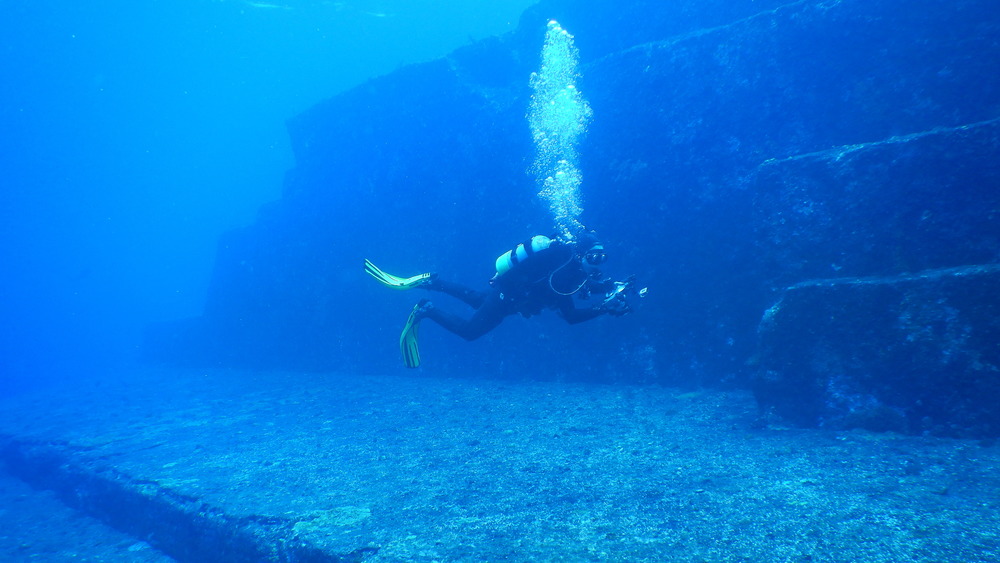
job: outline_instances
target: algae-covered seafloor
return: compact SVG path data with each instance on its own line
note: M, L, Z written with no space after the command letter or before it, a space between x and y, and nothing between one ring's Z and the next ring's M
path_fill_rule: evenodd
M558 560L980 561L1000 558L1000 450L985 443L849 431L755 429L756 407L744 393L682 393L666 388L285 373L151 371L101 379L87 386L8 398L0 409L3 460L9 472L130 533L127 546L149 544L180 560L199 560L213 553L240 559L389 561Z

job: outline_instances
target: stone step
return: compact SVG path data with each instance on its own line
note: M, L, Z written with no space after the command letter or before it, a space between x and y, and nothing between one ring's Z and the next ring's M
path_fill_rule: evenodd
M14 562L27 561L69 561L92 562L126 561L138 563L167 563L174 560L146 543L66 506L49 490L36 489L0 469L0 561Z
M918 272L894 276L826 279L803 282L786 289L781 300L767 311L760 325L760 371L753 384L760 404L799 424L971 437L995 437L1000 434L1000 349L1000 305L996 296L1000 283L1000 265L990 264Z

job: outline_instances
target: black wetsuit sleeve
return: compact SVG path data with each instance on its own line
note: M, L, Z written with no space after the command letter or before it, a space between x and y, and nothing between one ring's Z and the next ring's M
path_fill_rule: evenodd
M571 296L559 300L558 311L561 317L569 324L575 324L587 321L602 315L605 312L599 308L577 308Z

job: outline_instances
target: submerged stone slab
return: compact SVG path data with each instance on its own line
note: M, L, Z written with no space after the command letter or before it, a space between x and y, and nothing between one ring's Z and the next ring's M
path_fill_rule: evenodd
M1000 486L1000 451L965 441L861 433L750 429L755 411L749 394L693 393L682 395L668 389L556 384L511 384L423 378L235 372L152 372L0 402L1 463L36 486L53 489L66 502L110 522L181 561L536 561L791 560L820 559L833 548L847 560L990 560L1000 543L993 492Z
M760 325L760 370L753 385L759 405L799 424L959 436L1000 437L1000 298L1000 265L984 265L929 271L893 277L831 279L806 282L787 288L781 300L767 311Z
M68 507L50 491L34 489L23 481L3 471L0 462L0 561L14 562L33 561L127 562L132 563L174 563L176 559L166 556L148 544Z

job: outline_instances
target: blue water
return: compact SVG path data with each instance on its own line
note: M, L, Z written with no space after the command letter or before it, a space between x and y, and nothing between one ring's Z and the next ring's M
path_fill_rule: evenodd
M79 365L119 363L134 359L144 323L196 315L203 307L218 238L225 231L251 223L260 204L280 198L282 176L293 164L285 120L348 88L406 65L439 57L466 43L512 30L527 0L437 2L433 1L261 2L187 0L136 4L127 2L37 4L8 3L0 22L3 79L0 83L0 175L3 187L0 202L0 296L0 369L7 378L74 377Z
M0 480L0 523L22 513L50 514L53 501L111 523L126 535L94 541L150 556L200 561L215 548L274 555L289 546L377 560L762 560L996 560L1000 382L1000 14L989 0L676 0L346 0L170 1L0 5L0 432L0 469L52 494L38 499L15 482ZM583 225L597 230L608 254L605 273L618 281L632 274L648 296L628 295L633 311L569 326L552 311L510 317L484 337L468 343L431 322L420 324L421 367L407 370L400 358L400 329L424 292L388 290L363 273L364 258L401 277L425 273L484 290L500 256L535 235L569 235ZM37 529L44 542L0 534L0 555L65 550L58 531L77 530L67 515ZM446 295L430 294L436 306L466 318L472 309Z

